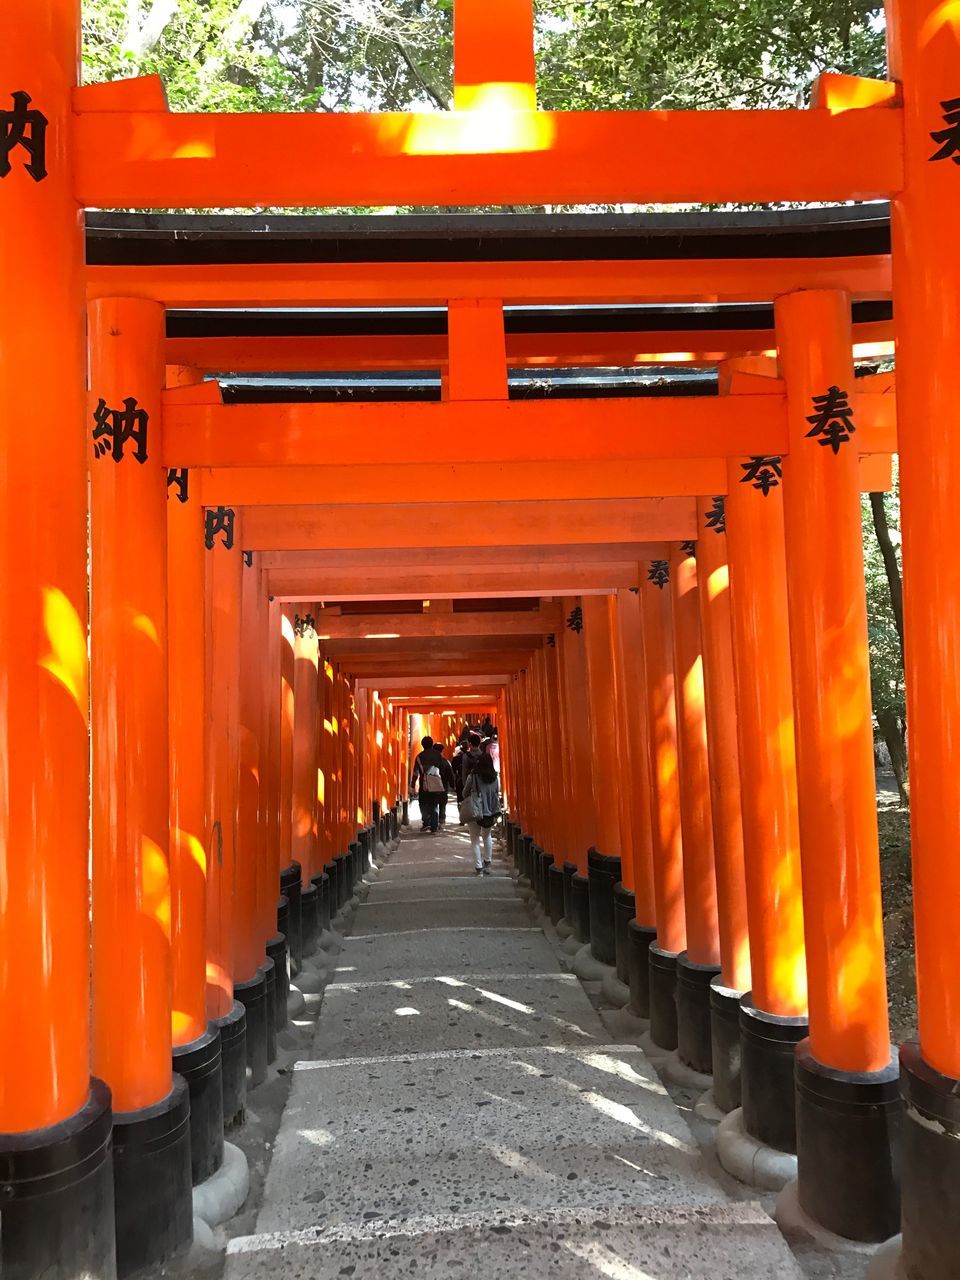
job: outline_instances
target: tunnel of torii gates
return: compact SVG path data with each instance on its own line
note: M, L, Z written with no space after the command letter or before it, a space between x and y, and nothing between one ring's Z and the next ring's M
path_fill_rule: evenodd
M0 683L0 1169L4 1279L125 1275L182 1247L191 1235L191 1186L218 1168L224 1126L242 1121L246 1067L260 1081L286 1014L286 978L321 937L403 818L413 733L443 734L488 710L499 724L509 852L544 906L628 986L631 1012L650 1019L650 1042L714 1077L714 1099L755 1153L797 1153L800 1207L840 1237L877 1242L903 1228L902 1267L911 1280L960 1275L960 813L956 781L960 718L960 559L951 554L960 487L956 209L960 178L960 32L954 6L919 0L889 5L890 82L822 76L808 110L562 113L536 110L531 0L456 0L454 111L428 114L201 115L169 113L155 78L78 87L78 0L0 0ZM859 493L887 487L892 452L901 464L919 1042L891 1048L886 1003ZM201 236L170 234L153 257L143 221L84 243L85 208L450 207L637 202L839 202L889 199L890 245L851 248L834 210L768 216L769 235L727 216L656 239L670 219L605 219L597 236L542 216L539 232L487 237L480 218L384 229L365 258L363 231L316 242L232 218L218 259ZM517 394L520 373L650 365L667 374L645 394ZM361 403L327 403L282 375L305 370L408 372ZM415 398L415 370L440 370L437 396ZM397 332L396 309L434 316L421 332ZM896 380L863 363L896 345ZM308 327L357 307L367 326ZM684 363L718 381L680 384L667 375ZM229 309L261 315L264 326L229 327ZM224 375L268 375L254 395ZM303 329L279 322L300 307Z

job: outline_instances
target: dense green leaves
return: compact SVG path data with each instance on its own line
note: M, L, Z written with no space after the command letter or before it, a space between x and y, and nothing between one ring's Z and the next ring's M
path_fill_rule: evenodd
M400 109L448 104L451 92L451 33L453 0L83 0L85 77L93 81L146 71L162 74L174 109L220 110ZM539 0L537 7L538 74L541 105L555 109L780 106L803 102L814 75L827 69L882 75L885 58L881 5L867 0L602 0Z

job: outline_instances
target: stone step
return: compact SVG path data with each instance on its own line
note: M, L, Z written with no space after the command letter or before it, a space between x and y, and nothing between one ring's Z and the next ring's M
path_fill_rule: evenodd
M802 1280L802 1273L774 1223L756 1203L740 1203L693 1209L630 1209L507 1211L395 1220L372 1220L358 1228L331 1228L271 1237L242 1237L232 1241L226 1263L225 1280L390 1280L411 1276L419 1280L450 1280L451 1276L480 1274L488 1280L671 1280Z

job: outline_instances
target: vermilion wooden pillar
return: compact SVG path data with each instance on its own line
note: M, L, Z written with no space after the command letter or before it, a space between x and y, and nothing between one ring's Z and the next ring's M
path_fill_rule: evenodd
M710 984L719 971L720 954L710 781L709 772L696 549L696 542L671 545L670 574L674 621L673 639L679 756L684 889L687 948L677 961L678 1050L681 1061L701 1072L712 1072L712 1045L710 1011Z
M960 693L955 675L960 664L960 565L951 551L960 478L960 446L953 430L960 393L954 373L960 323L956 301L957 70L960 34L953 10L931 0L890 0L887 13L891 73L902 82L904 134L904 181L891 206L897 349L897 406L901 478L908 739L911 781L911 853L915 915L919 1042L901 1049L901 1088L908 1105L904 1139L903 1204L903 1264L909 1280L928 1280L960 1270L960 1247L954 1227L960 1208L960 1180L954 1118L960 1068L960 937L953 907L960 895L960 808L956 801L955 745L960 734Z
M697 500L697 571L703 646L704 684L716 875L721 974L710 985L714 1104L725 1113L736 1109L741 1101L739 1015L741 997L751 986L744 858L737 706L731 628L729 578L724 497Z
M753 993L741 1001L742 1096L744 1125L752 1137L770 1146L791 1152L796 1146L791 1049L806 1033L806 984L785 559L783 545L783 507L779 457L729 460L726 524L737 697L743 827Z
M206 990L206 883L208 838L205 803L205 723L204 623L205 561L203 509L196 496L190 501L187 475L185 494L172 485L167 500L168 573L167 607L170 786L171 939L172 943L172 1044L185 1045L205 1034L207 1027Z
M238 840L235 885L234 941L235 982L244 984L254 981L265 957L259 898L260 827L260 784L262 775L261 724L262 701L260 687L263 652L256 566L245 564L241 579L239 743Z
M597 843L596 817L593 799L593 760L590 728L585 649L582 631L574 628L583 610L577 597L565 597L561 603L565 622L561 642L561 651L570 733L568 748L570 754L575 788L570 817L576 841L575 859L581 877L587 874L587 850Z
M629 794L633 810L633 889L635 896L635 915L641 926L655 926L656 917L653 874L653 819L650 788L650 761L646 678L639 590L625 589L618 590L618 639L624 676L625 734L625 757L629 764Z
M590 943L593 956L604 964L613 966L617 961L614 886L622 881L623 834L621 800L622 780L619 729L619 693L614 649L616 604L614 596L589 596L583 598L582 609L592 750L594 762L593 795L598 835L598 848L588 851L588 868L590 911Z
M91 732L93 771L93 1070L113 1091L118 1261L123 1272L161 1259L192 1237L188 1090L185 1081L172 1073L167 658L166 471L161 462L164 308L150 300L124 298L97 300L90 308L91 456ZM144 1196L151 1220L143 1221Z
M295 634L293 773L292 851L302 870L303 882L306 886L318 869L316 864L317 812L317 777L316 770L318 727L318 649L316 633L313 627L301 621Z
M91 423L85 397L83 218L74 197L69 144L73 124L71 96L79 76L80 14L78 0L41 0L23 9L7 4L0 53L0 112L15 112L25 126L23 143L9 151L10 170L0 181L0 505L0 885L0 1027L16 1030L16 1052L7 1051L0 1063L0 1162L12 1194L3 1205L0 1269L15 1280L42 1275L64 1280L86 1269L107 1276L114 1266L109 1090L90 1076L90 1004L88 848L89 821L86 528L87 452ZM64 1158L71 1172L44 1202L24 1198L36 1147L56 1158L75 1132L90 1134L92 1157L88 1168ZM44 405L42 429L36 429L38 403ZM20 127L7 116L0 132ZM70 1135L55 1126L70 1121Z
M722 980L728 990L740 993L750 989L750 964L745 885L736 697L730 612L729 573L724 498L698 499L698 529L697 562L703 649L704 681L718 907Z
M653 824L654 885L656 905L656 939L649 947L649 994L650 1032L653 1043L665 1051L677 1048L676 999L676 958L687 947L684 909L683 848L680 806L672 608L667 555L642 564L640 593L646 675Z
M454 9L454 105L457 110L482 109L486 107L532 110L536 107L533 0L457 0Z
M855 416L851 400L854 384L850 298L845 292L803 291L778 298L775 309L780 371L786 382L790 454L784 461L783 482L810 1030L797 1052L799 1197L807 1213L840 1235L875 1241L895 1234L900 1216L894 1174L893 1127L899 1125L898 1068L892 1059L888 1018L873 752L873 736ZM848 1206L843 1199L851 1172L862 1185L864 1205ZM830 554L825 558L812 530L829 530ZM824 1088L844 1096L844 1108L822 1099Z

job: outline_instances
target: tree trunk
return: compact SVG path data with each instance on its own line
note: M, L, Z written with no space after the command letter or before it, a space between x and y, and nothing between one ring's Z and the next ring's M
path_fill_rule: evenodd
M897 784L901 803L905 806L909 806L909 785L907 777L906 755L903 730L897 714L892 709L876 712L877 721L889 753L891 764Z
M875 534L886 572L891 604L899 637L902 663L904 647L903 596L900 570L895 551L890 536L884 501L884 494L880 492L871 492L869 496Z

